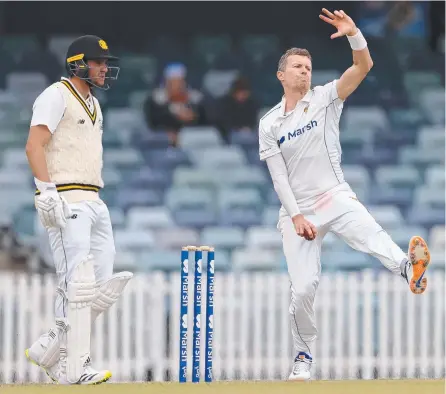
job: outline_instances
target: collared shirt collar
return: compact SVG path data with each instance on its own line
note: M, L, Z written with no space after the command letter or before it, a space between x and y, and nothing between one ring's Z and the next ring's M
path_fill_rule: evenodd
M311 98L313 94L313 91L310 89L305 95L302 99L297 102L296 106L291 112L302 102L309 103ZM282 99L280 105L280 110L281 116L285 116L285 97L283 94Z
M73 88L79 95L82 98L84 98L82 94L79 92L75 86L69 79L65 77L61 77L61 81L62 80L68 81ZM91 99L91 94L89 93L87 97L84 100L90 103Z

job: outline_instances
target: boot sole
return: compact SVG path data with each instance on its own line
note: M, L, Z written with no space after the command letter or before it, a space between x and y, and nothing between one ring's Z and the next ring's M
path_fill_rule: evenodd
M415 294L423 294L427 287L427 279L425 275L426 270L430 262L430 253L426 243L422 237L418 236L415 236L410 239L408 255L412 265L413 274L410 280L409 284L411 291Z

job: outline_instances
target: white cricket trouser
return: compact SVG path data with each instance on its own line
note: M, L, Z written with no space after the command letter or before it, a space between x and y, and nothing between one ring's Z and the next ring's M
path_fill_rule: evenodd
M379 259L383 265L396 274L401 274L401 264L407 256L374 219L364 206L357 199L355 193L348 191L341 191L333 195L325 197L306 212L302 211L306 219L316 226L318 233L316 239L312 241L308 241L297 235L290 216L281 216L278 223L278 227L281 232L283 241L283 248L287 263L291 284L291 301L289 309L294 346L297 353L301 351L312 353L317 334L314 312L314 300L320 277L321 269L321 247L324 236L328 232L332 232L342 239L352 248L369 254Z
M74 268L90 254L94 255L94 264L96 283L101 284L112 276L115 254L115 248L110 215L106 205L103 201L85 201L69 204L74 217L67 219L67 224L64 229L48 228L49 242L56 271L59 288L65 292ZM57 293L55 303L55 318L66 317L67 304L62 295Z

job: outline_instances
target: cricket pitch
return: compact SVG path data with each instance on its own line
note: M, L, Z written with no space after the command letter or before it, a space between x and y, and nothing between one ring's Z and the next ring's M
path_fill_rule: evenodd
M188 383L184 384L174 383L121 383L117 384L109 383L96 386L60 386L51 384L45 385L0 385L0 394L56 394L89 392L97 394L153 394L157 393L166 394L198 394L202 393L211 394L245 394L249 393L270 394L274 393L287 394L303 393L308 394L417 394L421 392L432 394L445 394L445 380L383 380L357 381L328 381L294 382L217 382L209 384L202 383L196 384Z

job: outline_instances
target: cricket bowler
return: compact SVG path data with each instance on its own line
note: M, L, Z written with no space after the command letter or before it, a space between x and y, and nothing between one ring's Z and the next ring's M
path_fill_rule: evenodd
M112 376L110 371L92 369L90 353L90 340L91 326L97 316L112 306L118 299L133 274L129 272L113 273L115 249L111 222L107 205L100 199L100 191L104 184L101 176L103 164L102 136L103 132L103 118L100 106L93 92L93 88L110 89L110 82L118 78L119 67L108 64L119 59L110 54L107 43L99 37L88 35L77 38L69 47L66 56L66 68L68 76L46 88L35 100L26 151L29 163L36 185L35 204L39 219L47 231L57 276L58 285L55 303L55 326L45 333L25 352L28 360L43 368L52 380L60 384L98 384L106 381Z
M405 278L414 294L422 294L428 285L425 272L430 261L430 254L426 243L420 236L415 236L410 240L407 255L398 247L358 199L344 178L341 166L341 151L339 135L339 122L345 100L354 92L373 66L366 40L351 18L343 10L331 12L324 8L319 18L338 29L331 37L333 39L346 36L353 53L353 63L340 78L324 85L311 88L312 62L310 53L305 49L291 48L281 58L278 65L277 77L283 86L284 92L282 100L261 119L259 125L259 158L266 161L275 189L282 205L279 212L278 227L282 235L284 251L291 283L291 301L289 310L293 340L296 355L289 380L310 380L313 349L317 334L314 310L314 301L320 278L321 268L320 258L322 241L327 232L333 232L352 248L376 257L390 271Z

